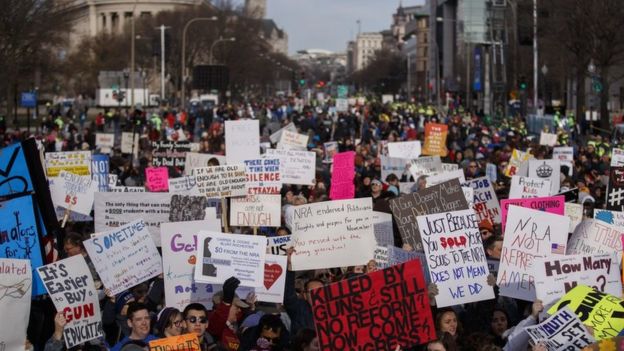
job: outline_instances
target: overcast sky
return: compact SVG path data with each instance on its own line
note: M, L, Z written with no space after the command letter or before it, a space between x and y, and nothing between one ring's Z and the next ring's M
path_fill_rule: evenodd
M289 39L289 52L292 54L299 50L306 49L324 49L336 52L344 52L348 41L353 39L357 33L358 27L356 21L360 18L362 32L377 32L385 29L389 29L392 21L392 16L399 4L399 0L267 0L268 13L267 17L273 19L279 27L284 29L288 33ZM403 6L410 6L424 3L424 0L403 0ZM239 0L242 4L245 0Z

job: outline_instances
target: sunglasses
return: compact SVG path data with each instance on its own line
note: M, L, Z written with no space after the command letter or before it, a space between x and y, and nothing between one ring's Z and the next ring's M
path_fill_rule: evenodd
M188 317L186 320L191 323L193 324L197 323L204 324L208 321L206 317L196 317L192 316L194 317Z

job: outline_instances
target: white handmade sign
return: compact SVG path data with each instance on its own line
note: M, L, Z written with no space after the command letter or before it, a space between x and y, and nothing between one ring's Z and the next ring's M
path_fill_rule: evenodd
M568 166L568 176L572 176L573 174L574 154L573 147L553 147L553 159L561 161L561 165Z
M168 178L168 189L171 194L192 195L196 196L201 195L197 187L196 178L193 176L183 176L179 178Z
M280 141L278 147L280 149L306 150L307 150L307 147L309 136L305 134L300 134L292 131L284 130L281 134Z
M274 133L270 135L270 139L271 143L276 144L280 141L281 135L284 131L297 132L297 128L294 123L291 122L284 127L278 130Z
M617 227L624 227L624 212L618 211L614 211L598 209L594 209L594 219L613 225Z
M570 220L570 226L568 232L573 233L578 225L580 224L583 219L583 204L569 203L565 202L565 214Z
M622 252L622 237L624 228L615 226L595 219L585 219L576 227L568 242L566 254L594 254L616 252Z
M33 274L31 269L30 260L22 259L16 259L0 258L0 297L0 315L4 316L5 321L0 329L0 344L6 351L15 350L23 350L25 345L27 328L30 314L32 285Z
M529 160L528 175L530 178L546 179L550 181L551 185L550 195L555 195L559 193L560 183L561 182L560 175L560 166L561 162L558 160Z
M138 154L139 148L139 142L140 134L138 133L126 132L122 132L121 145L121 150L122 154L129 154L134 153L135 158ZM133 134L134 136L134 147L133 144Z
M209 198L221 198L228 197L243 196L247 194L248 190L246 173L244 164L229 164L224 166L202 167L193 169L192 174L195 178L197 187L200 193Z
M287 255L287 248L292 247L291 240L293 235L285 235L283 236L267 237L267 254L276 255L280 255L284 256Z
M240 197L232 198L230 209L230 225L234 226L265 227L279 227L281 223L281 195L248 195L245 197Z
M90 176L91 172L91 151L68 151L66 152L50 152L45 154L45 162L46 172L48 177L57 177L63 169L64 170L79 175L86 176Z
M540 135L540 145L549 146L554 147L557 143L557 134L547 133L542 131Z
M50 187L51 194L54 205L86 216L90 215L93 206L94 198L94 193L98 191L98 186L97 182L92 180L90 176L80 176L63 170L59 174L59 176L55 178Z
M421 141L407 141L405 142L391 142L387 144L388 150L388 155L393 158L410 159L417 159L421 154Z
M225 120L225 132L226 160L228 165L242 164L244 160L252 159L256 159L260 157L259 135L259 120Z
M546 197L550 196L551 188L551 183L549 179L533 178L518 176L512 176L511 185L508 199L530 198L539 197Z
M222 155L208 154L192 152L186 152L185 159L184 175L191 175L192 170L193 168L208 167L210 166L209 161L212 159L216 159L220 165L226 165L226 157Z
M493 223L500 224L501 222L501 210L499 202L490 180L488 177L480 177L468 181L466 185L470 186L473 190L472 208L474 209L478 222L488 219Z
M259 301L283 304L284 300L285 283L287 268L287 257L285 256L266 255L266 258L264 266L264 283L255 288L255 293Z
M458 170L431 175L426 178L426 186L429 187L443 183L452 179L458 179L461 185L466 182L464 173L462 169L458 169Z
M114 146L115 142L115 134L113 133L96 133L95 143L97 148L99 149L101 153L103 153L107 154L111 152Z
M589 332L577 315L567 306L565 306L540 324L533 326L528 326L524 328L535 344L540 343L549 351L585 350L585 347L596 342L593 336Z
M612 150L612 156L610 166L613 167L617 167L624 166L624 149L614 148Z
M280 194L282 184L279 158L272 158L267 157L263 158L244 161L247 180L248 194Z
M265 155L267 157L280 159L280 165L281 179L284 184L314 185L316 170L316 154L313 152L293 150L275 149L268 149Z
M388 157L384 156L380 156L381 170L381 179L385 181L390 174L395 174L401 180L402 176L406 171L406 165L409 164L410 160L406 159Z

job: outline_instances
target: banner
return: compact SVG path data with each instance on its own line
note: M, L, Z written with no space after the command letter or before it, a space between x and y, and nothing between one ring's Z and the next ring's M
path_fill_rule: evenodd
M106 154L110 154L115 144L115 134L113 133L96 133L95 140L95 144L97 149L99 149L101 153Z
M487 277L489 273L480 232L478 226L479 222L473 209L421 216L417 217L431 281L437 285L439 293L435 298L437 307L444 307L485 300L494 299L494 290L487 282Z
M91 178L95 181L98 186L98 191L103 192L109 191L109 185L110 159L108 155L94 154L91 160Z
M384 156L379 156L380 160L381 168L381 180L385 181L390 174L395 174L400 180L406 169L406 165L409 164L410 160L406 159L393 158Z
M67 323L64 328L63 335L67 349L91 340L104 336L98 296L92 276L84 257L80 255L76 255L38 268L38 272L57 311L63 313Z
M392 219L392 215L388 213L373 211L373 226L376 242L378 246L394 246L394 239Z
M201 351L200 343L196 333L190 333L181 335L163 338L156 339L149 342L149 351L169 351L173 350L180 351Z
M138 157L140 133L122 132L121 145L121 150L122 154L129 154L134 153L134 157ZM133 141L133 133L134 135L134 144Z
M277 149L285 149L302 150L306 151L308 142L309 136L305 134L300 134L296 132L286 130L281 133L280 140Z
M62 170L84 176L90 175L91 159L91 151L69 151L67 152L50 152L45 154L46 167L46 173L48 177L57 177Z
M590 219L585 219L576 227L568 242L568 246L566 254L593 254L617 252L622 252L622 243L621 239L624 233L621 227L614 226L598 220Z
M568 307L564 307L556 313L538 325L525 327L524 329L535 343L541 343L550 351L580 350L596 341L588 332L580 320Z
M388 155L393 158L412 159L417 159L421 154L421 141L406 141L404 142L392 142L388 143Z
M209 198L219 198L241 196L245 196L248 192L246 172L244 164L231 165L194 168L192 174L195 178L198 190L203 195Z
M468 205L458 179L455 179L418 191L414 193L400 196L389 201L389 205L397 225L404 244L409 244L417 251L423 251L423 248L416 218L418 216L468 209Z
M185 162L184 175L191 175L192 169L195 168L205 167L209 167L209 161L212 159L216 159L220 165L226 165L226 158L222 155L208 154L192 152L187 152L186 155Z
M266 152L266 157L276 158L280 158L280 163L281 179L284 184L311 185L315 185L316 159L316 155L314 152L291 150L286 150L282 149L278 150L274 149L268 149Z
M228 165L241 164L246 160L255 159L260 158L260 151L259 140L260 132L258 120L225 120L225 139L226 161Z
M558 300L569 291L578 285L591 285L599 291L617 296L621 295L622 285L620 274L618 255L614 252L606 254L586 255L571 255L555 257L541 257L534 260L534 270L536 293L537 298L541 300L545 306Z
M189 304L197 302L209 307L213 305L212 298L215 292L212 285L193 281L193 274L197 258L197 235L201 230L220 231L221 227L220 221L213 219L209 220L163 223L160 229L162 247L163 269L165 303L167 307L174 307L181 311Z
M535 277L532 267L535 257L550 256L554 254L564 255L568 233L569 221L567 217L511 205L509 211L497 279L497 284L500 289L500 295L528 301L535 301Z
M425 126L425 140L424 145L422 149L422 154L427 155L437 155L442 157L446 157L448 153L448 150L446 146L446 140L448 132L448 125L443 124L431 123L426 123Z
M145 170L145 175L146 179L145 186L150 192L168 192L169 175L167 167L147 167Z
M606 198L606 209L613 211L623 211L624 189L624 166L619 166L610 168L609 181Z
M570 227L568 231L569 233L573 233L578 225L583 219L583 204L570 203L566 202L565 205L565 210L564 212L567 217L570 218Z
M543 132L543 130L540 135L540 139L539 143L540 145L553 147L558 144L557 143L557 134Z
M505 169L504 173L507 177L511 177L515 175L519 175L524 176L528 170L523 170L521 169L523 162L527 161L535 157L528 152L524 152L513 148L512 155L506 168Z
M267 237L267 254L276 255L287 256L287 249L292 246L291 242L292 238L292 235L285 235L283 236Z
M168 189L171 194L192 195L199 196L201 195L197 187L196 178L193 176L184 176L177 178L168 178Z
M602 221L606 223L614 225L617 227L624 227L624 212L616 211L603 210L599 209L594 209L594 219Z
M551 184L550 194L553 195L557 194L559 191L561 179L560 172L560 166L561 164L559 160L529 160L528 177L549 180Z
M292 243L296 251L292 256L292 270L303 270L365 265L371 260L376 246L373 228L372 215L372 198L363 198L362 199L340 200L295 206L292 229Z
M248 188L248 194L280 194L282 184L280 168L280 158L261 158L263 159L245 160L246 179Z
M281 224L281 195L248 195L245 197L236 197L231 199L230 208L230 226L236 226L263 227L279 227Z
M345 152L334 155L333 160L330 192L329 197L333 200L352 199L355 195L355 185L354 181L355 173L355 151L348 151L350 152Z
M473 208L477 217L477 221L480 222L488 218L492 223L501 224L501 210L496 193L493 188L490 180L486 177L481 177L470 180L462 185L469 185L473 190Z
M20 350L24 349L27 328L29 320L31 304L31 291L33 280L32 281L33 274L29 260L25 259L16 259L0 258L0 281L2 282L0 288L0 314L5 317L5 321L0 329L0 345L3 350Z
M266 252L266 238L262 236L231 234L207 231L199 231L198 236L197 257L193 279L197 282L222 284L226 280L233 276L239 279L242 286L256 287L262 285L264 281L264 268Z
M426 343L435 338L435 330L420 261L414 260L400 265L377 271L348 280L345 280L311 291L310 297L320 350L395 350L399 345L404 349Z
M264 266L264 280L263 284L255 288L255 293L259 301L284 304L284 296L287 265L287 257L285 256L266 255L266 260Z
M508 199L532 198L539 197L547 197L550 195L551 187L550 180L546 179L533 178L518 176L512 176L511 185Z
M146 225L141 218L114 230L99 234L83 243L105 288L109 289L115 295L162 273L162 264L160 255Z
M509 199L501 200L502 222L503 233L505 230L508 210L511 205L542 211L563 216L565 213L564 196L552 196L554 197L549 197L525 199Z
M54 205L86 216L90 215L93 206L94 198L94 194L98 189L98 184L92 180L90 176L81 176L62 170L54 180L50 189L51 194Z

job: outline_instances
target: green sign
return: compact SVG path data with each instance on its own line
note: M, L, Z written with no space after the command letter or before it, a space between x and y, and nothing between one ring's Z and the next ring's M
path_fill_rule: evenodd
M337 97L341 99L347 98L348 94L348 87L344 85L339 85L337 88Z

